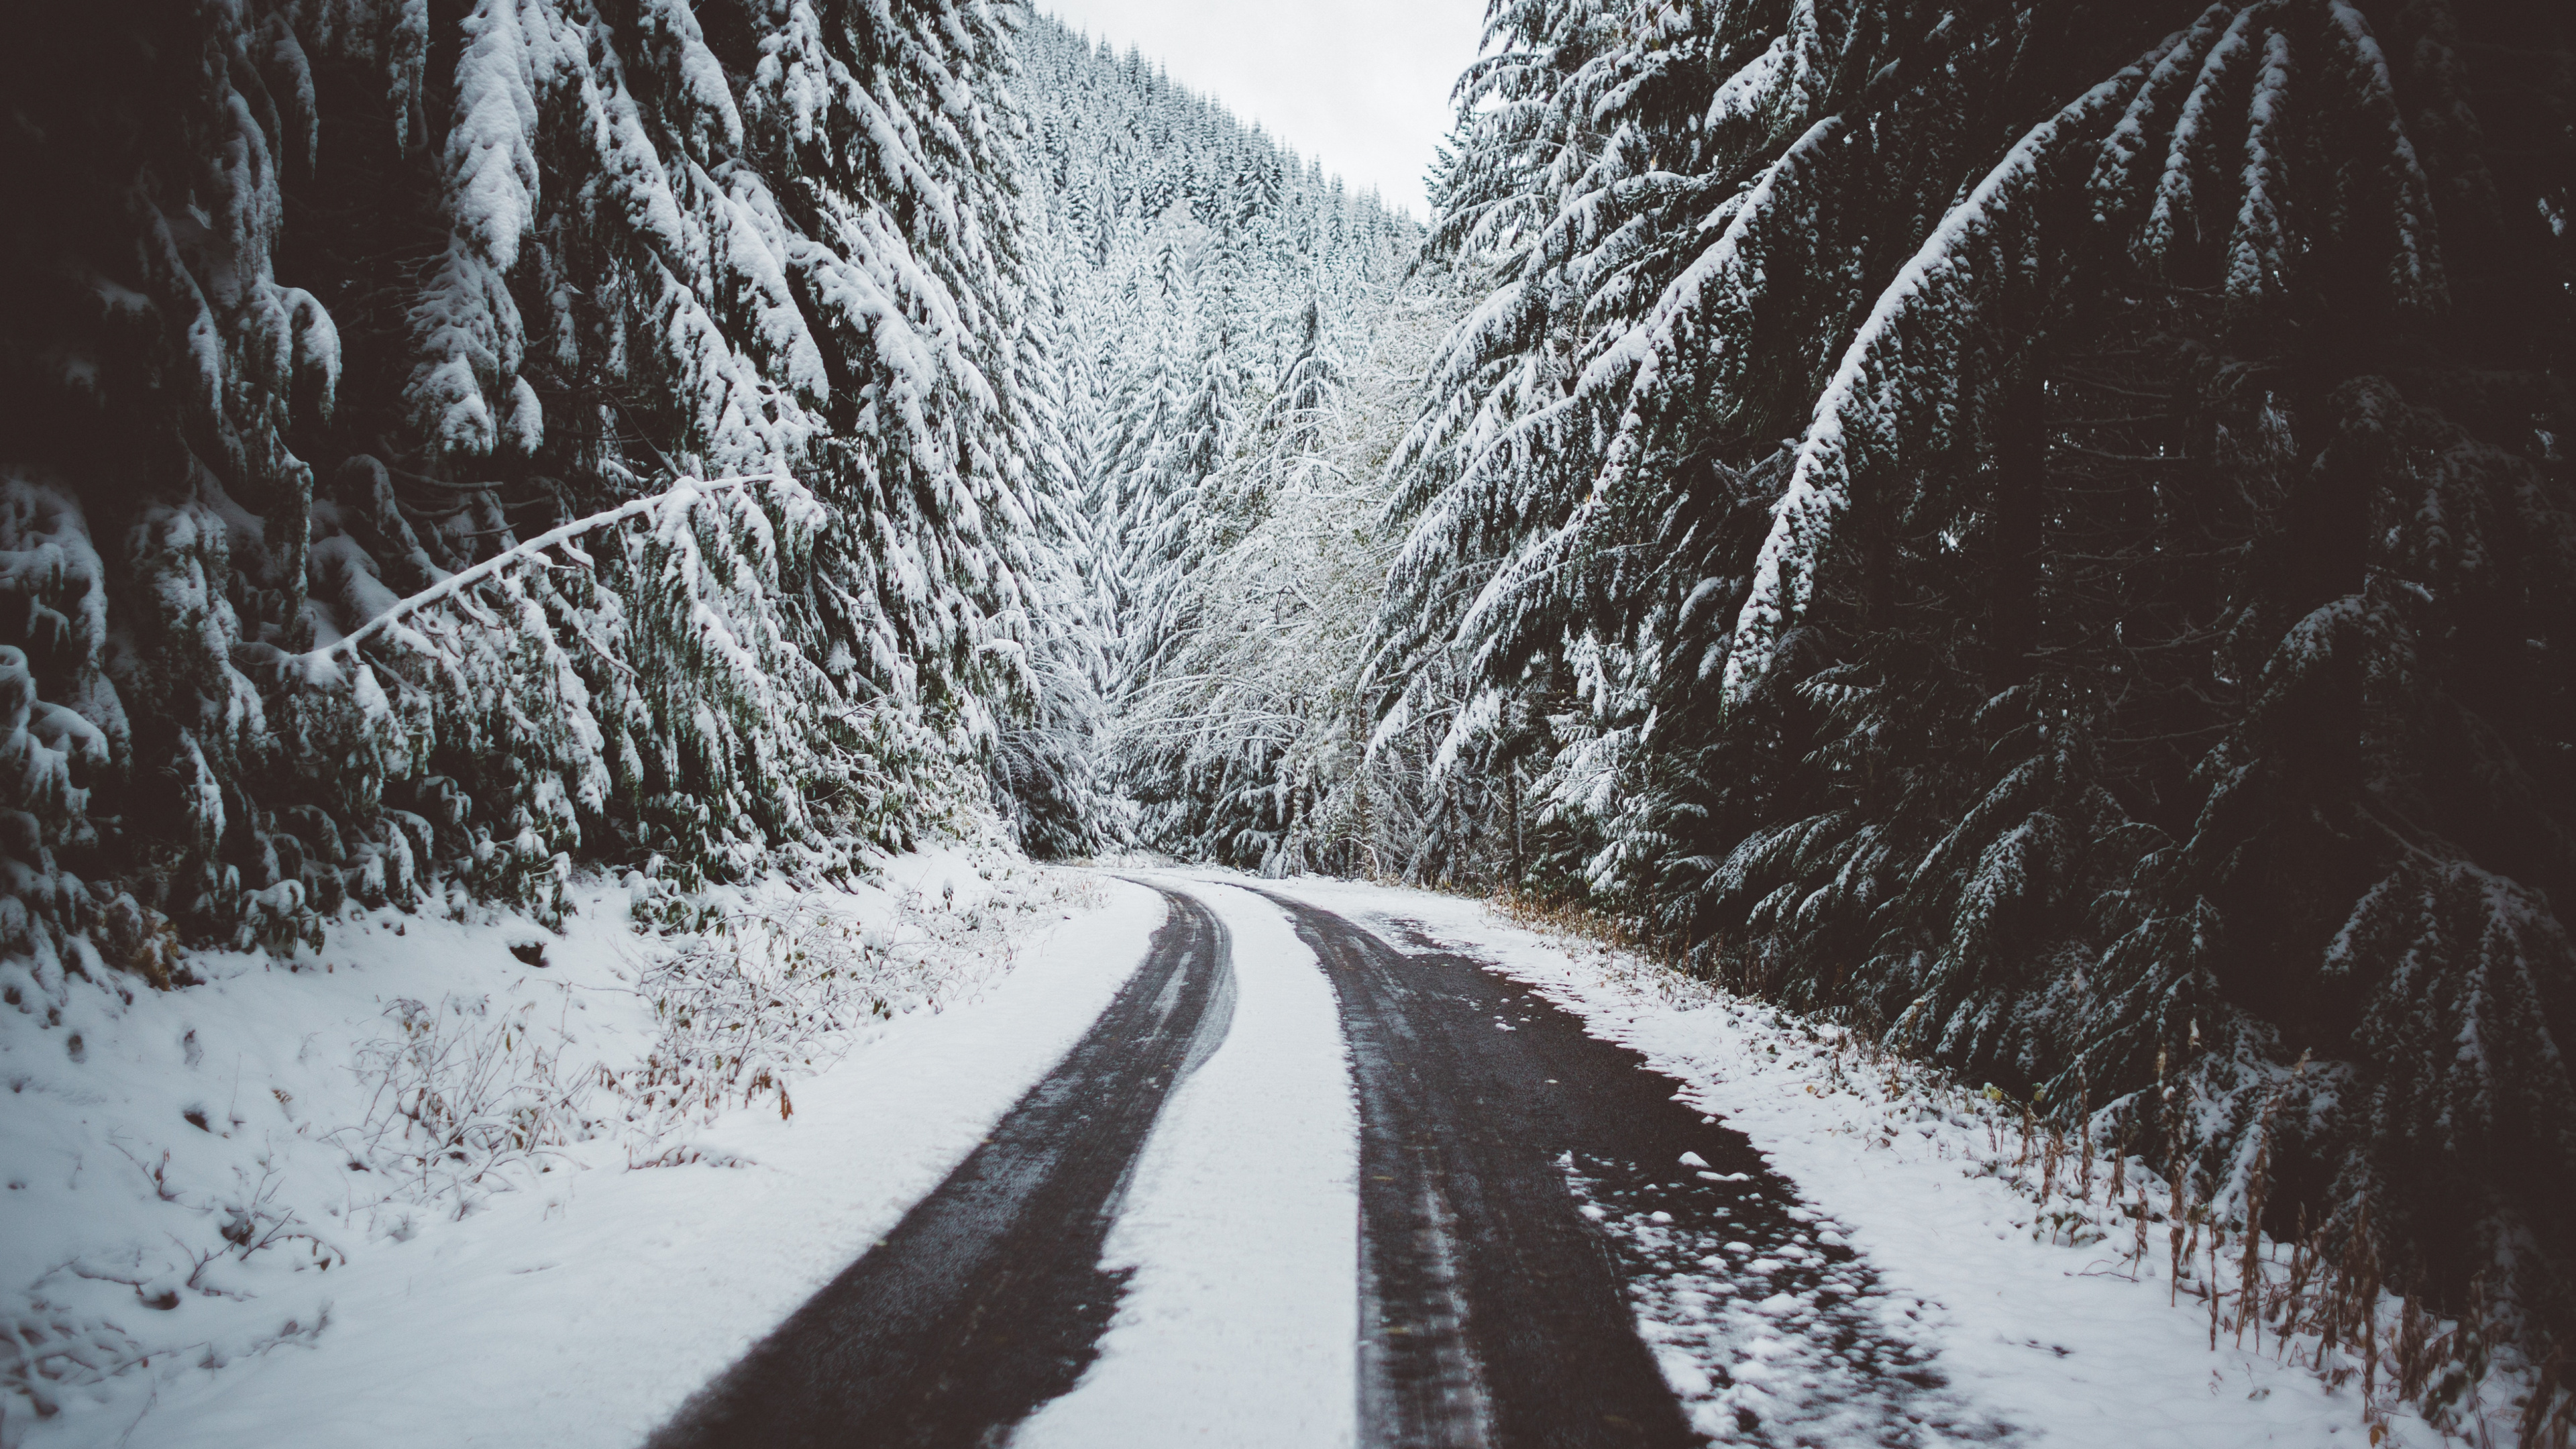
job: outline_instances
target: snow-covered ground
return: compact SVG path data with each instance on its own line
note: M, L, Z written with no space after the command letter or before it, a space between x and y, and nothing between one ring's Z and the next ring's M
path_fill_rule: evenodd
M630 1445L898 1220L1078 1038L1142 959L1164 906L1142 886L948 850L895 861L875 889L738 898L732 944L859 953L873 1006L852 1030L763 1025L780 1066L712 1104L638 1064L697 1049L656 969L673 947L632 927L625 888L593 882L561 937L509 918L352 917L292 971L252 957L196 957L210 984L166 994L84 987L59 1023L0 1011L0 1067L12 1092L0 1124L0 1323L56 1412L8 1396L0 1446ZM2357 1388L2313 1373L2314 1343L2211 1339L2206 1303L2171 1289L2162 1239L2137 1256L2096 1175L2073 1211L2064 1167L2047 1204L2016 1157L2008 1109L1811 1027L1574 938L1528 930L1462 898L1313 879L1274 883L1410 946L1414 929L1504 969L1684 1083L1683 1099L1743 1131L1804 1197L1806 1238L1858 1249L1872 1272L1862 1310L1944 1377L1942 1423L2031 1445L2436 1445L2440 1436L2402 1407L2368 1418ZM1355 1439L1357 1118L1332 988L1277 909L1207 873L1158 875L1207 901L1231 932L1236 988L1230 1031L1173 1096L1137 1167L1108 1248L1128 1292L1084 1380L1020 1429L1019 1449L1347 1445ZM1817 1306L1759 1288L1771 1265L1722 1245L1694 1260L1612 1208L1604 1226L1680 1270L1633 1298L1642 1329L1697 1422L1724 1441L1747 1412L1778 1442L1842 1443L1851 1370L1800 1330ZM420 1162L385 1107L428 1082L504 1125L527 1106L528 1143L482 1137L474 1162Z
M1103 877L1036 871L1001 854L956 849L903 857L858 892L757 893L732 904L772 946L848 952L868 970L855 1030L768 1033L788 1058L771 1080L712 1104L689 1096L689 1072L638 1066L693 1050L652 970L671 948L630 925L625 888L593 882L561 937L508 917L353 916L291 970L248 955L193 958L208 984L167 994L77 986L61 1023L0 1010L0 1068L11 1091L0 1127L0 1355L55 1411L39 1419L25 1394L5 1395L0 1444L628 1446L902 1216L1085 1030L1137 964L1165 908L1152 892ZM395 1104L438 1120L420 1086L489 1117L471 1162L408 1160ZM543 943L542 967L512 953Z
M1072 1392L1039 1410L1012 1439L1014 1449L1149 1449L1220 1444L1231 1449L1338 1449L1355 1441L1358 1308L1357 1111L1334 993L1314 957L1276 907L1238 888L1161 877L1208 903L1230 934L1238 999L1226 1038L1171 1099L1142 1156L1107 1249L1109 1266L1134 1270L1099 1357Z
M1836 1035L1578 938L1521 928L1479 901L1410 890L1305 878L1266 883L1370 926L1404 949L1410 926L1506 971L1684 1084L1683 1099L1742 1131L1815 1210L1814 1230L1846 1240L1878 1271L1879 1313L1890 1330L1931 1350L1953 1398L2028 1444L2198 1449L2261 1445L2437 1445L2443 1438L2384 1392L2368 1423L2357 1379L2334 1388L2305 1365L2316 1341L2294 1342L2287 1362L2271 1335L2241 1341L2231 1321L2212 1350L2209 1308L2187 1288L2174 1303L2162 1224L2144 1261L2101 1233L2106 1213L2076 1214L2065 1167L2048 1217L2037 1200L2037 1170L2009 1171L2017 1151L2009 1111L1919 1071L1836 1050ZM1641 1325L1701 1426L1722 1436L1739 1406L1786 1427L1812 1408L1800 1396L1832 1393L1834 1365L1811 1357L1787 1328L1806 1304L1746 1301L1739 1262L1637 1296ZM2514 1420L2498 1381L2486 1409L2495 1442L2509 1442ZM1652 1248L1655 1223L1608 1223ZM1713 1393L1706 1358L1727 1369L1737 1385ZM2098 1204L2110 1171L2097 1162L2092 1194Z

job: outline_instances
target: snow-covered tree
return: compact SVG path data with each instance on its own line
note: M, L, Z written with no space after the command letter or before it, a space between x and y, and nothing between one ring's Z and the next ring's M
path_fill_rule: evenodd
M1145 843L1188 854L1276 866L1312 795L1334 790L1358 752L1344 749L1301 787L1275 786L1288 757L1329 694L1343 699L1329 726L1354 745L1366 735L1355 687L1353 630L1375 603L1377 534L1364 545L1334 528L1314 536L1283 488L1320 488L1302 473L1328 453L1356 471L1336 484L1345 514L1372 484L1358 433L1325 439L1341 423L1393 436L1383 418L1400 393L1350 399L1336 357L1374 345L1420 232L1411 222L1326 180L1317 169L1164 76L1134 52L1121 56L1041 19L1022 36L1031 203L1042 219L1032 257L1057 303L1056 387L1072 486L1088 526L1074 556L1099 629L1056 633L1036 651L1041 671L1066 684L1091 669L1108 724L1098 740L1106 777L1143 807L1133 825ZM1335 601L1328 624L1282 634L1257 670L1285 691L1293 677L1315 686L1293 702L1294 724L1234 697L1202 696L1219 633L1241 625L1238 592L1255 589L1249 569L1272 583L1306 570ZM1091 725L1044 736L1067 748ZM1174 713L1203 705L1215 712L1183 724ZM1256 569L1243 550L1273 549ZM1334 545L1302 553L1283 540Z
M1234 430L1236 441L1174 498L1152 552L1165 566L1148 596L1153 613L1131 626L1142 646L1110 738L1148 840L1177 853L1277 875L1318 870L1394 876L1425 873L1416 849L1441 833L1424 827L1422 790L1446 788L1400 750L1372 751L1373 700L1384 684L1369 673L1367 645L1399 534L1387 524L1384 462L1401 432L1431 344L1454 311L1452 297L1427 277L1409 284L1372 312L1371 330L1350 340L1357 358L1332 357L1321 337L1304 338L1263 416Z
M2576 887L2567 599L2576 557L2566 456L2567 139L2528 122L2568 96L2502 55L2565 50L2564 21L2497 4L2284 0L2207 6L1498 2L1463 102L1433 247L1490 280L1446 347L1398 464L1408 537L1378 640L1391 676L1470 685L1449 758L1540 729L1544 799L1527 880L1622 912L1728 982L1836 1013L2070 1113L2090 1109L2221 1196L2270 1105L2292 1181L2271 1208L2369 1220L2441 1283L2488 1271L2524 1311L2567 1322L2574 1232L2553 1180L2576 1173L2576 1094L2561 1047L2576 1018L2576 964L2553 904ZM2196 1107L2174 1119L2150 1090L2163 1060Z
M998 709L1029 694L1024 645L1048 419L1027 392L1024 243L1007 6L962 0L855 9L788 0L598 8L568 0L487 0L442 11L396 0L226 1L135 16L64 12L9 62L24 165L45 216L9 228L7 529L8 683L20 718L5 952L41 963L93 949L150 959L170 934L290 943L346 897L411 903L452 888L554 908L575 858L621 861L688 883L767 867L836 871L973 796ZM557 526L670 492L650 515L533 550ZM379 628L400 598L428 593L442 602Z

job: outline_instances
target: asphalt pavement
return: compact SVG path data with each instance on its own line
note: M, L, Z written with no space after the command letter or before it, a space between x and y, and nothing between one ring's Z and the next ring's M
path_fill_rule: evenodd
M1026 1094L967 1159L884 1238L705 1389L648 1440L648 1449L945 1449L998 1444L1029 1411L1071 1388L1089 1363L1119 1299L1123 1275L1100 1269L1101 1250L1134 1164L1173 1086L1220 1044L1230 1024L1234 994L1230 946L1224 927L1204 905L1184 894L1165 890L1171 912L1138 971L1064 1061Z
M1638 1330L1638 1307L1666 1301L1683 1270L1744 1261L1742 1291L1800 1300L1793 1322L1814 1385L1860 1442L1900 1445L1989 1434L1953 1416L1920 1352L1875 1332L1858 1302L1872 1290L1868 1268L1838 1243L1818 1246L1791 1185L1773 1174L1745 1137L1675 1100L1676 1084L1522 985L1417 932L1375 933L1313 904L1265 891L1314 952L1337 995L1361 1117L1358 1424L1364 1449L1659 1449L1703 1443ZM1171 1089L1222 1042L1234 1012L1231 948L1224 925L1191 895L1159 886L1171 909L1142 966L1080 1043L899 1226L682 1409L647 1449L877 1449L1000 1445L1031 1411L1075 1386L1118 1305L1124 1277L1099 1265L1127 1181ZM1748 1414L1735 1428L1758 1443L1772 1436Z

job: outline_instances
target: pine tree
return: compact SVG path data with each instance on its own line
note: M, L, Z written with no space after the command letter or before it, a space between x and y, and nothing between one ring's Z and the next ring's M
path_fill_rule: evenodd
M13 697L33 837L13 840L6 952L41 962L152 954L169 935L291 946L342 902L509 899L552 913L577 858L632 863L689 883L761 869L846 871L866 844L902 845L973 788L998 705L1018 696L1041 420L1024 397L1022 217L1006 9L969 0L866 13L781 0L600 10L548 0L485 0L454 13L362 0L315 6L233 0L137 20L56 14L59 35L12 52L16 159L44 219L10 229L6 365L15 390L7 514ZM681 491L652 516L530 552L557 525L662 495L688 476L766 481ZM428 591L442 604L373 630L400 598Z
M1366 347L1396 306L1396 283L1414 248L1416 229L1374 201L1336 193L1318 171L1131 54L1117 58L1042 20L1026 34L1027 98L1039 151L1026 168L1056 181L1036 199L1056 240L1042 263L1093 350L1064 376L1066 416L1093 420L1067 453L1094 532L1086 560L1104 631L1102 696L1115 721L1100 738L1116 785L1136 801L1139 840L1181 854L1273 869L1356 860L1345 843L1315 844L1338 794L1357 780L1365 734L1353 643L1382 575L1379 534L1324 527L1323 496L1377 470L1365 453L1390 424L1345 396L1344 347ZM1273 626L1255 640L1249 621L1271 613Z
M1627 914L1727 982L1832 1012L2066 1112L2112 1100L2107 1119L2141 1129L2160 1055L2202 1096L2184 1162L2226 1204L2245 1135L2270 1103L2304 1124L2274 1160L2339 1225L2369 1219L2444 1284L2486 1269L2539 1321L2569 1314L2566 1205L2539 1183L2576 1173L2576 1101L2562 1053L2576 969L2551 906L2570 886L2564 603L2573 551L2565 454L2565 143L2492 143L2568 99L2504 54L2566 51L2558 21L2481 4L1945 7L1811 4L1702 10L1530 1L1496 6L1441 187L1434 250L1490 277L1485 300L1451 337L1399 463L1410 530L1378 642L1390 675L1445 680L1463 658L1492 703L1457 714L1449 758L1500 746L1505 718L1544 719L1549 842L1524 865L1531 881Z

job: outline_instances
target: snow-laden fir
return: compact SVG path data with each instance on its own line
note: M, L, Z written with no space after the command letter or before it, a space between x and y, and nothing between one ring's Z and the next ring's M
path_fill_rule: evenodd
M1405 539L1377 639L1389 721L1427 689L1470 695L1437 759L1527 759L1538 776L1510 883L1605 910L1704 977L1830 1016L2156 1153L2213 1214L2371 1237L2401 1276L2492 1296L2503 1319L2564 1327L2576 1268L2576 1097L2566 1056L2576 969L2560 908L2576 885L2567 600L2576 595L2567 454L2566 145L2529 142L2550 83L2509 55L2566 54L2564 21L2488 4L2007 5L1502 3L1471 73L1429 252L1480 282L1481 298L1443 346L1394 472Z
M726 14L713 32L675 2L622 11L493 0L421 34L423 7L212 5L140 29L64 17L20 88L53 128L29 160L48 224L12 230L13 364L29 393L8 463L10 586L33 626L10 661L28 830L13 842L10 940L34 996L59 996L61 975L156 959L164 937L286 945L348 901L416 903L452 892L558 907L573 859L624 859L678 889L767 867L840 872L857 840L906 841L973 787L973 760L1024 679L1034 423L1020 397L1022 248L1003 19L984 4L907 9L892 27L795 3ZM314 653L522 539L689 478L758 477L757 487L704 491L637 527L588 534L344 650Z
M2311 1236L2528 1348L2569 1332L2576 1275L2576 952L2558 909L2576 892L2576 496L2570 496L2570 20L2503 0L1495 2L1421 225L1162 74L1003 0L216 0L142 17L53 6L6 50L11 220L0 241L0 997L42 1041L196 979L208 947L304 960L352 913L517 910L556 926L607 870L644 927L693 932L720 918L710 888L864 877L873 857L999 820L1036 855L1146 849L1266 873L1359 873L1582 907L1690 974L1851 1028L2116 1142L2170 1177L2187 1213Z

